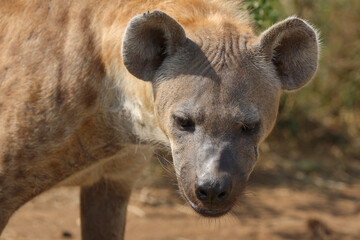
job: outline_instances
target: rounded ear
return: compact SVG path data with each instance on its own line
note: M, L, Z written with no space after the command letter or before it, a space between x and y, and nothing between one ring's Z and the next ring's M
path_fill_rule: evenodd
M260 41L258 47L267 60L273 63L284 90L294 90L303 86L311 80L317 70L319 46L317 32L308 23L301 19L295 17L291 17L274 25L260 35Z
M160 66L166 57L173 54L179 46L183 45L186 40L185 32L181 25L175 20L163 12L161 11L154 11L150 13L149 12L136 16L129 22L124 34L122 46L122 55L125 66L129 72L138 78L147 81L151 81L156 71Z

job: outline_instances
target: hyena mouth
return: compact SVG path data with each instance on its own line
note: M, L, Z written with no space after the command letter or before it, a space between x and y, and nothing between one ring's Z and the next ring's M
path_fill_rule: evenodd
M202 209L195 206L192 206L192 207L196 212L205 217L209 217L214 218L223 216L227 214L231 209L231 207L224 210L216 210Z

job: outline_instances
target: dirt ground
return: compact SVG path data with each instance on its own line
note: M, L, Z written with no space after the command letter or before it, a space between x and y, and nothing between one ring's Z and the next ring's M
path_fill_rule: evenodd
M360 180L353 177L343 181L336 177L331 178L313 173L308 174L303 171L291 171L291 166L284 171L276 167L276 160L261 164L260 169L256 169L243 199L231 215L215 220L202 218L193 212L180 197L168 176L162 179L163 184L150 184L150 186L140 187L133 193L128 210L126 233L126 240L217 240L222 239L233 240L237 239L256 240L288 239L301 240L307 239L320 240L360 240ZM69 239L80 240L79 197L79 188L56 188L41 195L25 205L12 217L0 240L56 240ZM303 164L307 168L315 168L311 163Z

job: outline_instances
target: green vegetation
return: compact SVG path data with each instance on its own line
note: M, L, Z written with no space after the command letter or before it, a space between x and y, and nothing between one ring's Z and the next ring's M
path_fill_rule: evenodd
M243 9L244 9L250 12L250 15L255 22L259 30L260 29L265 29L269 27L274 23L278 21L282 18L283 18L284 11L283 11L281 3L277 0L244 0L243 3Z

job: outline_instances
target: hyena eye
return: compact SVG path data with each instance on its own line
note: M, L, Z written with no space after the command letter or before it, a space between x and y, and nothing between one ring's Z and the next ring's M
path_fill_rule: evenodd
M243 124L241 129L242 133L249 134L253 134L257 132L259 125L259 123L257 122L255 123Z
M191 132L195 130L195 124L190 118L174 116L174 118L173 116L176 125L180 130L185 131L191 131Z

